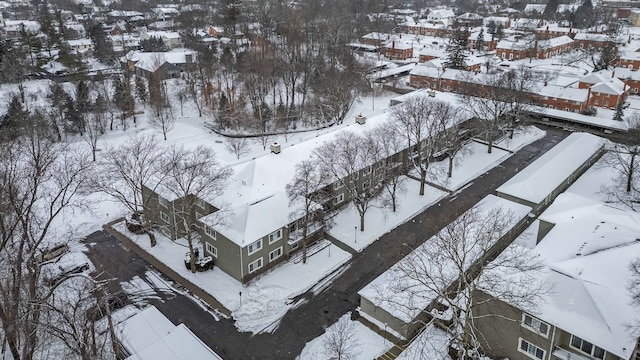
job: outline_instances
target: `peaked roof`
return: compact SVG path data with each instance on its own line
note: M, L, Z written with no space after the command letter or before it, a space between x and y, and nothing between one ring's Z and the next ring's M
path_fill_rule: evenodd
M570 193L563 193L552 204L539 219L556 224L535 248L551 271L548 275L548 280L555 283L554 291L546 297L544 306L540 307L541 312L538 317L594 344L622 358L629 358L634 349L637 338L628 328L628 323L637 315L637 310L631 304L628 286L630 277L629 264L640 256L640 214L615 208L594 200Z

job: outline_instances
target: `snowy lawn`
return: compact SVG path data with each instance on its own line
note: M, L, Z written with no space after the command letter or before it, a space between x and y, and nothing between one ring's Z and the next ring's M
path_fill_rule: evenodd
M425 196L418 196L419 190L419 182L404 177L407 191L396 196L398 205L396 213L382 206L381 200L377 199L373 201L374 207L366 211L365 218L365 231L359 231L360 218L357 210L351 203L343 209L334 219L334 225L327 231L330 235L356 251L361 251L382 236L408 220L415 215L445 197L449 193L430 187L425 188Z
M465 145L462 154L466 154L460 157L454 162L454 166L451 178L447 178L448 165L448 159L435 163L431 164L429 174L427 180L431 182L439 185L451 191L458 190L469 182L490 169L498 165L523 147L545 136L547 133L533 126L529 126L522 129L516 130L512 140L507 135L495 142L494 147L491 154L487 153L487 145L473 141Z
M393 344L382 337L358 321L351 321L349 313L344 315L339 321L349 321L352 325L350 333L354 339L352 352L355 356L349 358L355 360L367 360L374 359L389 349ZM314 360L327 359L330 354L326 354L327 346L326 342L327 334L331 332L336 325L336 323L327 329L327 332L307 343L301 354L295 359L300 360Z
M216 267L210 271L193 274L185 268L183 260L187 249L184 242L179 240L174 242L156 232L157 243L156 247L150 247L149 240L146 235L135 235L127 231L123 222L113 226L116 230L129 237L143 249L188 280L216 298L223 305L232 312L236 327L241 331L257 333L274 331L279 324L280 320L293 305L290 299L306 291L342 265L350 259L350 254L333 246L324 249L308 258L307 264L286 262L244 286L239 282Z
M381 201L376 199L373 207L368 210L365 215L365 232L359 231L359 216L356 208L351 203L334 218L334 225L327 231L330 235L356 251L361 251L382 236L441 199L448 193L432 187L426 187L424 196L416 196L419 191L419 182L405 177L405 183L407 191L398 195L398 208L395 213L381 205ZM498 165L513 154L494 147L492 154L487 153L486 145L475 142L471 142L466 145L467 157L462 157L455 166L451 179L447 178L448 160L435 163L430 166L432 172L427 180L440 185L451 191L455 191L485 172ZM516 151L529 144L545 136L545 132L533 126L529 126L516 132L513 139L506 138L499 140L496 144L511 151Z

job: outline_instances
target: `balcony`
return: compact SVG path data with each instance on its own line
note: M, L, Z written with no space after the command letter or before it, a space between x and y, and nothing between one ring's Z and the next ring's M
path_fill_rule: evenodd
M301 228L289 233L287 244L292 245L302 240L303 238L303 229ZM323 229L324 226L318 222L313 222L308 225L307 230L307 238L313 234Z
M593 360L594 358L584 355L580 355L576 353L556 346L556 347L552 354L554 359L567 360Z

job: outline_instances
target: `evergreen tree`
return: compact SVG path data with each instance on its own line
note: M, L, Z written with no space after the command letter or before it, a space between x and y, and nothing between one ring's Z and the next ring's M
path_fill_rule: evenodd
M504 36L504 26L501 24L499 24L496 28L495 37L499 40L501 40Z
M574 26L583 28L587 28L595 25L594 13L594 9L591 0L585 0L576 10L574 14Z
M70 96L66 102L65 107L65 111L67 123L67 129L70 131L80 133L81 136L84 132L85 128L84 119L77 110L74 100Z
M613 120L618 121L623 121L624 119L624 115L623 108L621 103L619 103L616 107L615 112L613 118Z
M487 32L492 35L492 40L494 40L496 32L496 25L494 21L493 20L488 23L490 24L487 24Z
M103 63L108 64L112 63L115 58L111 41L107 37L101 24L91 24L89 27L89 35L94 45L94 57Z
M8 105L7 112L0 119L0 138L7 139L14 139L20 134L20 129L24 126L29 114L24 108L19 96L18 95L14 95Z
M448 48L448 56L446 61L445 66L449 68L462 70L466 69L466 63L468 47L468 32L466 27L457 27L454 31L450 39L450 42Z
M130 115L133 110L134 100L130 90L130 86L127 86L122 79L117 79L114 82L115 89L114 94L114 101L116 105L121 112L121 117L124 126L125 120Z
M136 96L140 102L145 103L146 103L147 97L148 97L147 90L144 80L139 76L136 76L135 81Z
M148 52L163 52L167 50L165 45L161 38L152 36L148 39L144 40L141 41L140 45L143 51Z
M484 33L484 28L481 27L477 37L476 43L475 45L476 51L481 52L483 52L485 48Z
M91 105L91 100L89 96L89 89L85 81L79 81L76 86L76 90L75 105L76 109L80 116L83 116L90 111Z

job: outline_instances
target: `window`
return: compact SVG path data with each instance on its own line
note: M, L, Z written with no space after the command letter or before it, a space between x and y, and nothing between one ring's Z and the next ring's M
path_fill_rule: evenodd
M369 186L369 181L364 181L362 184L362 190L365 191Z
M218 257L217 250L216 248L209 243L205 242L206 250L209 253L214 257L216 258Z
M162 212L160 212L160 219L165 222L168 223L169 223L169 217L166 213Z
M197 211L195 213L195 217L196 219L200 219L203 215L201 214Z
M269 261L271 262L278 258L282 256L283 250L283 249L284 248L280 247L274 250L269 253Z
M523 314L522 325L542 335L547 336L549 329L549 325L546 323L538 319L527 314Z
M249 273L252 273L256 271L262 267L263 266L263 262L262 257L253 262L248 265L249 269Z
M215 230L214 230L210 227L206 225L203 225L204 229L206 235L215 240L216 240L216 234Z
M363 169L363 175L367 175L371 173L372 169L372 168L373 167L369 166Z
M571 347L582 351L583 352L593 356L599 359L604 359L605 354L605 350L572 334L571 343Z
M334 198L333 202L335 203L333 204L338 204L344 201L344 194L340 193L342 194L340 194Z
M352 174L352 179L354 180L358 179L359 176L359 172L357 171Z
M269 234L268 238L269 240L269 244L271 244L278 240L282 238L282 229L278 229L278 230L270 234Z
M544 350L525 340L521 338L519 340L519 344L518 351L523 353L532 358L535 359L543 360L545 356L545 352Z
M158 196L158 202L160 206L167 208L169 203L168 200L167 200L160 196Z
M595 99L594 102L595 105L598 105L599 102L598 99Z
M337 190L338 189L342 188L344 185L342 181L338 181L333 184L333 188Z
M249 245L247 248L248 255L251 255L256 252L262 249L262 239L259 240Z
M205 209L206 207L206 203L205 201L201 199L197 199L196 201L196 205L202 209Z

